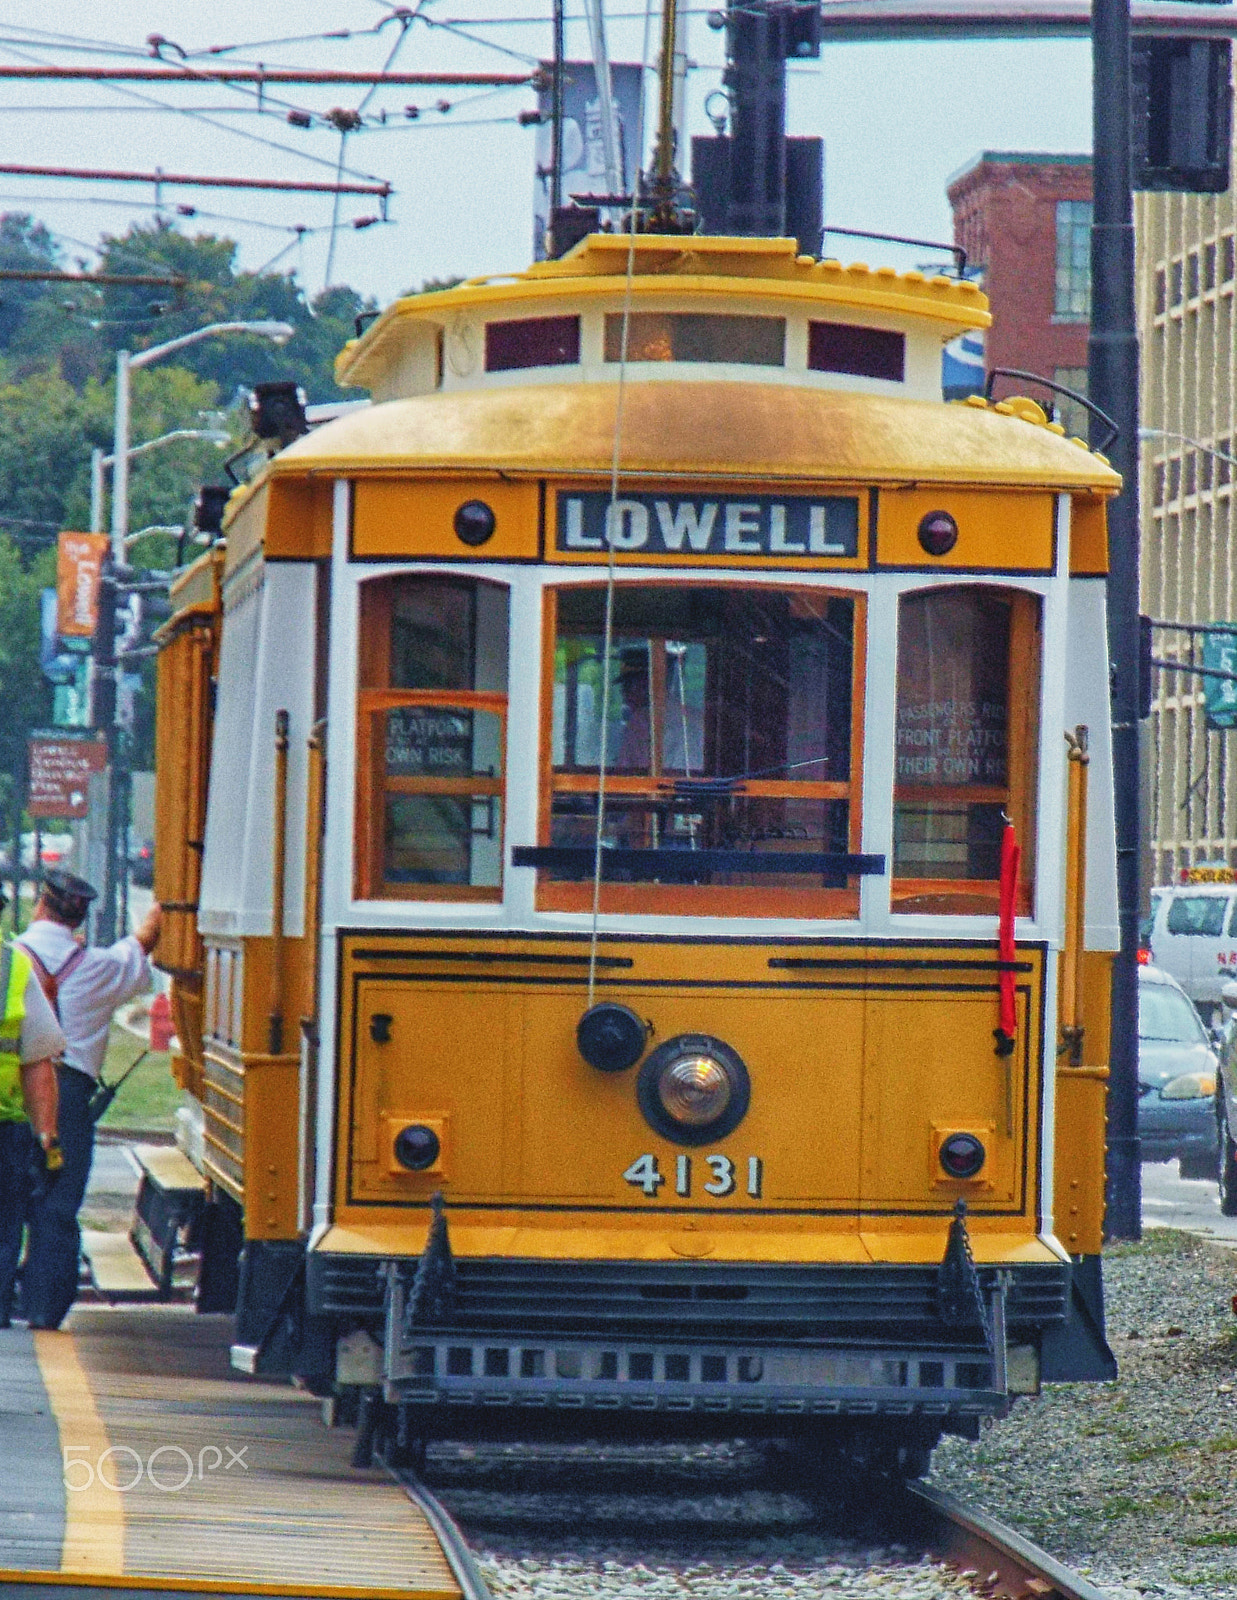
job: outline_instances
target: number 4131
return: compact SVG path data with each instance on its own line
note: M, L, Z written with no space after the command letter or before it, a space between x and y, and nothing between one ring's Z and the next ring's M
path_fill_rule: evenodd
M715 1154L698 1158L710 1174L700 1185L704 1193L722 1199L738 1192L739 1172L735 1161L725 1155ZM669 1180L661 1171L655 1154L642 1154L621 1175L627 1183L642 1190L647 1197L656 1197L661 1187ZM673 1192L680 1197L690 1197L693 1191L693 1157L679 1154L675 1159ZM763 1186L763 1159L757 1156L749 1156L746 1162L746 1196L761 1199Z

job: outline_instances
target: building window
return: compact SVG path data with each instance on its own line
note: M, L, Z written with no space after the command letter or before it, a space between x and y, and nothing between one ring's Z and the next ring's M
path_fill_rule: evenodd
M1234 275L1234 236L1230 234L1224 236L1218 241L1220 254L1220 282L1225 283L1232 282Z
M1199 292L1199 256L1193 251L1186 259L1186 299L1197 299Z
M1183 295L1183 263L1179 260L1171 263L1170 274L1169 305L1175 307L1181 303Z
M1203 255L1203 291L1209 291L1214 289L1216 280L1216 246L1214 242L1210 242L1205 247Z
M1058 201L1056 209L1057 232L1055 313L1058 318L1081 321L1090 320L1090 232L1092 221L1092 206L1090 201Z

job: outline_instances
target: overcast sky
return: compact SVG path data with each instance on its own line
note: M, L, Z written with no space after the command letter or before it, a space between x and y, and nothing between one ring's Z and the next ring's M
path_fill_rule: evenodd
M1081 40L1036 43L827 45L820 60L791 68L788 131L822 136L826 144L826 217L835 225L950 238L946 179L983 149L1077 152L1090 149L1089 45ZM515 270L530 258L535 133L514 119L536 103L531 89L384 89L365 109L389 112L387 124L348 137L346 167L393 184L389 224L356 231L352 222L376 213L372 199L342 198L330 277L385 301L429 277ZM283 88L261 109L249 94L217 86L50 84L3 80L0 85L0 162L331 181L340 155L340 137L332 128L289 126L286 111L358 107L363 89ZM216 0L128 0L0 0L0 64L119 65L148 54L147 36L163 34L167 59L209 65L200 52L230 46L226 61L371 70L383 65L402 33L385 0L269 0L243 7ZM168 187L161 192L166 214L191 205L199 214L179 225L236 238L243 266L295 268L311 294L324 285L332 218L331 197ZM549 0L424 0L421 18L405 30L393 66L405 70L522 71L550 53ZM0 210L29 210L59 235L72 261L105 230L120 233L134 218L154 216L151 187L0 176ZM689 22L688 132L709 132L703 101L719 84L721 43L698 0ZM606 0L611 59L641 60L643 0ZM910 265L912 256L858 241L834 241L843 257ZM581 0L567 0L569 57L589 54ZM422 112L413 122L404 113L410 102ZM309 38L345 30L350 38Z

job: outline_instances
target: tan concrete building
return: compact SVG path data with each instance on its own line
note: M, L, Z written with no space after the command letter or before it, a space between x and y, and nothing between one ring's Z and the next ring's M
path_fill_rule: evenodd
M1237 200L1232 189L1223 195L1139 194L1135 201L1143 437L1141 461L1142 609L1158 621L1199 624L1237 621L1237 556L1233 544L1233 501L1237 431L1237 333L1234 320ZM1166 883L1185 866L1222 859L1237 864L1237 731L1207 729L1199 677L1157 669L1147 755L1146 802L1150 884ZM1168 660L1202 663L1202 639L1196 634L1156 629L1153 655Z

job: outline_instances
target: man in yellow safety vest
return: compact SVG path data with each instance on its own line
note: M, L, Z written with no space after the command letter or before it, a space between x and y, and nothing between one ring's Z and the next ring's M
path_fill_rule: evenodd
M26 953L8 943L0 947L0 1001L4 1005L0 1026L0 1329L10 1326L15 1281L21 1253L24 1228L34 1186L56 1171L61 1161L57 1139L57 1082L54 1063L65 1047L66 1040ZM0 890L0 912L8 903Z

